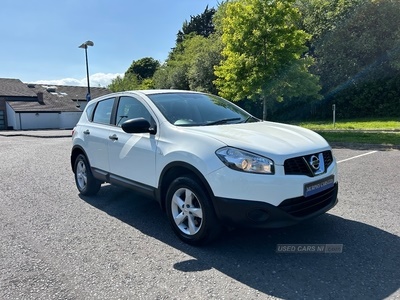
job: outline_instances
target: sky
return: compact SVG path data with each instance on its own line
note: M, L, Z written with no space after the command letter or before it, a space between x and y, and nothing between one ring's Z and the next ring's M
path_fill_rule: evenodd
M219 0L57 0L0 0L0 78L14 78L26 83L45 83L59 85L70 85L83 86L87 85L86 76L85 51L78 46L89 40L94 42L94 47L88 47L88 60L91 86L107 86L115 76L124 74L133 61L146 57L151 57L161 62L165 61L170 51L175 45L176 35L181 28L185 20L189 21L191 15L201 14L207 6L217 8Z

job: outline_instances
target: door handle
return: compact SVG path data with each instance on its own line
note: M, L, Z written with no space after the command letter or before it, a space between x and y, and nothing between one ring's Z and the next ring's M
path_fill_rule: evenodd
M89 135L90 133L90 131L88 129L82 132L86 135Z
M110 134L109 139L116 141L114 140L118 140L118 136L115 134L111 135Z

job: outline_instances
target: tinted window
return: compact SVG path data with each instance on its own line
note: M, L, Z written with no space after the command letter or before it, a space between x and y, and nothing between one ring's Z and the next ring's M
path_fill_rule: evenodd
M117 111L116 121L116 125L119 126L125 121L131 119L138 118L142 117L151 122L151 118L150 114L144 105L138 100L132 97L129 97L125 96L120 98Z
M114 101L114 97L109 99L103 100L99 102L98 103L94 112L93 121L94 122L104 124L110 124L111 115Z

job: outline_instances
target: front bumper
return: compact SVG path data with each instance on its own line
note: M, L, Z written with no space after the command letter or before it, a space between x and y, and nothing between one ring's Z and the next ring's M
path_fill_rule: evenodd
M218 217L224 225L237 227L276 228L290 226L325 213L336 205L338 201L337 197L338 193L338 182L333 187L317 194L307 197L299 197L284 200L280 205L276 206L265 202L223 198L219 197L214 197L214 206Z

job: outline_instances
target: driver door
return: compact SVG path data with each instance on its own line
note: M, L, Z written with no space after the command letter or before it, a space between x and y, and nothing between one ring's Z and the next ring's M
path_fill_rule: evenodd
M111 128L109 135L109 152L110 172L112 176L129 184L142 184L154 187L156 186L155 173L155 167L157 143L157 136L149 133L145 133L133 134L124 132L121 127L122 123L127 120L140 117L147 119L150 123L155 122L148 110L140 100L130 96L123 96L119 99L116 116L116 126Z

